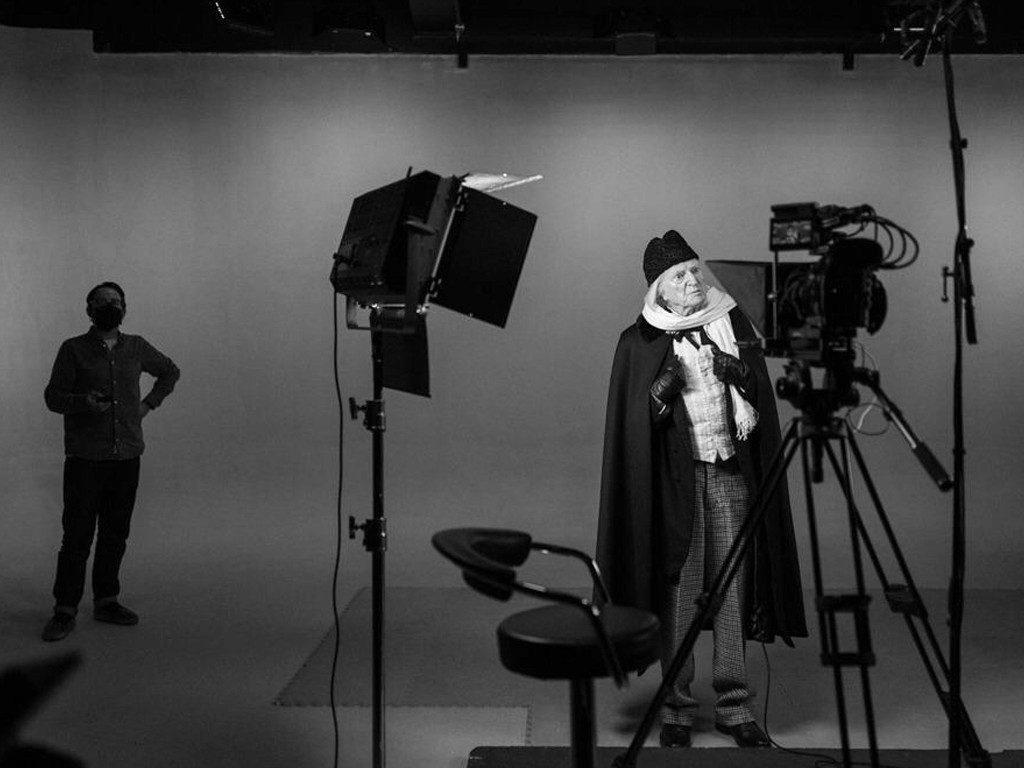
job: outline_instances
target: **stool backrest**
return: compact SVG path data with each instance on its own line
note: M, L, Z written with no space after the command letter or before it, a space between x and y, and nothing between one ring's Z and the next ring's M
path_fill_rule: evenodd
M515 567L522 565L528 557L531 550L532 538L528 533L505 529L459 528L440 531L432 537L432 544L440 553L459 567L467 584L477 591L495 599L507 601L513 592L516 581Z
M515 569L526 561L531 551L568 556L582 561L587 565L597 590L608 603L608 593L595 562L585 553L567 547L534 542L529 533L507 529L484 528L457 528L443 530L434 534L431 544L445 557L457 565L462 572L464 581L477 592L506 602L514 592L521 592L552 601L575 606L584 611L590 621L606 664L619 687L625 687L626 678L602 621L600 609L592 601L568 593L518 581Z

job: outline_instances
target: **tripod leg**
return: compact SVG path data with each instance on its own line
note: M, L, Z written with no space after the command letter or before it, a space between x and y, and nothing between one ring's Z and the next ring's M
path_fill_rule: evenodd
M928 615L875 486L858 445L852 434L848 434L847 439L855 460L906 586L889 584L877 556L873 557L879 578L885 588L888 601L893 611L903 615L922 662L948 718L953 719L954 707L958 707L960 748L965 759L970 766L981 768L991 765L990 755L982 746L962 701L954 703L948 690L944 689L939 673L949 685L949 668L936 635L928 619ZM919 621L928 643L926 647L915 618ZM868 541L867 534L858 515L863 537ZM928 652L929 648L935 657L934 663Z
M721 604L724 595L743 560L770 502L786 472L798 445L797 424L795 419L788 428L760 486L751 500L750 510L710 589L698 599L699 610L683 639L626 752L616 757L613 762L615 768L634 768L637 756L650 732L656 717L670 689L694 647L703 625L714 616Z
M818 630L822 664L833 666L833 674L838 722L844 766L850 766L852 761L849 739L849 731L841 666L835 659L839 642L834 605L836 598L826 598L824 594L822 568L814 500L812 489L812 463L821 455L821 445L812 446L812 455L809 459L807 445L803 442L801 453L805 498L812 557L812 562L815 590L815 603L819 626ZM820 439L814 436L806 439Z
M935 665L928 656L917 625L913 621L914 616L921 619L932 649L936 656L938 669L947 675L947 668L937 638L927 621L927 611L918 591L883 507L879 496L855 439L851 433L847 438L859 470L873 503L876 513L885 533L904 580L904 584L894 584L890 582L864 525L863 519L854 505L853 512L862 538L867 546L890 608L905 617L908 627L925 664L928 675L936 689L941 695L941 687ZM843 492L852 496L852 489L847 485ZM833 466L838 469L833 456Z
M854 614L857 645L856 664L860 670L865 719L872 766L876 768L879 764L877 737L869 673L869 668L876 663L871 644L868 609L870 599L866 592L862 552L863 543L873 552L853 497L845 430L839 436L842 460L840 472L837 468L837 474L846 502L858 597L863 607ZM834 467L836 462L832 445L826 448Z
M878 768L879 761L868 670L874 663L874 656L871 646L867 610L870 599L865 592L857 516L852 497L849 493L848 472L838 464L828 439L837 435L817 431L808 438L816 444L811 446L817 456L823 450L827 452L846 498L857 587L856 594L824 596L815 511L811 483L807 478L808 466L807 448L803 453L805 488L815 576L816 606L818 611L823 664L832 667L836 690L836 699L844 766L851 765L850 743L843 682L843 667L859 667L865 710L865 715L872 766ZM857 650L853 652L841 652L836 618L839 613L852 615L856 632Z

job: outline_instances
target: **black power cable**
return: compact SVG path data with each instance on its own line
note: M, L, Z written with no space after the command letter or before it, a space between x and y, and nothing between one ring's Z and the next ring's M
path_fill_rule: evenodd
M341 392L338 365L338 292L333 292L333 370L335 390L338 406L339 419L338 428L338 482L336 500L336 542L331 593L332 597L332 608L335 637L331 668L329 699L332 720L334 745L332 765L337 768L340 754L339 731L335 700L335 685L340 647L340 620L338 608L338 582L340 567L343 530L341 508L343 480L343 463L344 405Z
M823 768L840 765L843 762L829 755L806 750L798 750L786 747L777 742L771 735L768 723L769 707L772 680L770 659L766 642L760 642L765 663L766 675L764 704L762 710L762 721L764 725L764 731L772 746L781 751L795 756L815 760L814 764L815 768ZM849 766L870 766L870 763L854 761ZM899 766L880 764L879 768L899 768Z

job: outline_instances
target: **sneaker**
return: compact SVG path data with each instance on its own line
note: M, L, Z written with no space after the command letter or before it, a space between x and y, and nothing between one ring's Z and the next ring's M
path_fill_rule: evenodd
M75 627L76 619L73 614L62 612L55 612L46 624L42 633L42 639L49 642L61 640L68 636Z
M93 615L96 620L109 623L126 626L136 625L140 620L137 614L116 601L111 601L95 606Z

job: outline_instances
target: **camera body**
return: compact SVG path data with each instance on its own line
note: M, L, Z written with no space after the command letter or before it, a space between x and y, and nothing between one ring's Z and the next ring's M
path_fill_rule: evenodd
M879 242L838 231L844 226L860 224L859 232L867 222L880 221L870 206L844 207L811 203L791 203L772 206L770 245L775 257L771 262L713 261L708 262L722 286L734 297L762 335L765 354L827 367L852 357L852 341L861 327L874 334L884 322L887 306L885 290L875 273L885 266L885 255ZM780 260L780 253L801 250L819 258L815 260Z
M850 354L852 341L860 327L873 334L881 327L888 309L884 287L875 274L882 261L882 248L876 241L860 238L832 239L817 248L820 258L813 263L786 263L776 261L773 265L773 284L766 297L768 312L772 318L771 334L766 337L765 350L767 355L803 360L812 364L827 364L837 355Z

